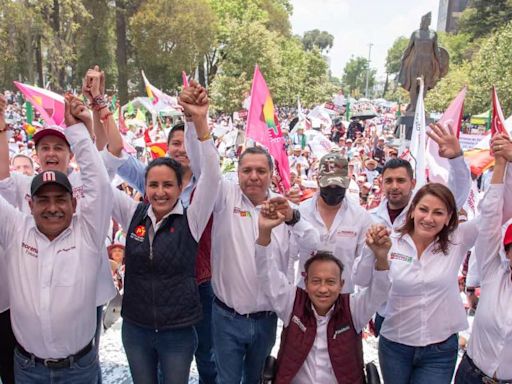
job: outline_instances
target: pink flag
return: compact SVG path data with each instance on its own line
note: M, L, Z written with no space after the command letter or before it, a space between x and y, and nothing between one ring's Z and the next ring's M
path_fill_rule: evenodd
M144 71L141 71L145 85L145 88L148 96L151 100L153 105L160 103L174 108L177 107L177 99L168 95L157 88L150 83L146 77Z
M246 137L251 139L266 147L273 158L282 183L282 187L281 192L288 191L290 187L290 173L287 152L286 154L285 144L280 126L277 120L272 99L265 80L256 64L252 83L250 105L248 112L246 132Z
M450 165L448 159L439 157L439 147L436 142L435 142L429 138L427 144L427 164L429 172L429 180L432 182L448 183L448 178ZM442 126L448 128L448 122L451 125L452 133L454 133L459 137L463 117L464 101L467 89L465 86L451 103L438 121Z
M64 109L65 111L64 97L48 90L14 81L14 83L19 90L24 95L25 99L29 101L39 113L47 125L55 125L65 127L64 118Z
M185 71L182 71L182 78L183 86L184 88L189 86L188 79Z
M499 100L497 94L495 86L493 86L492 95L492 111L491 132L492 136L498 133L508 136L508 134L505 128L505 121Z

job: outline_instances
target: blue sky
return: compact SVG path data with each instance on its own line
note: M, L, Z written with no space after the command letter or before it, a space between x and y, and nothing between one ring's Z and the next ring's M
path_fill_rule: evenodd
M351 56L368 56L369 42L373 43L371 55L371 66L377 69L377 77L382 79L385 75L384 69L386 54L388 49L396 38L403 35L409 37L412 32L419 27L421 16L430 11L432 12L432 22L430 28L435 30L437 26L437 19L439 0L291 0L294 10L291 18L293 33L301 35L306 31L314 29L325 30L334 35L334 45L328 54L333 75L341 77L345 65Z

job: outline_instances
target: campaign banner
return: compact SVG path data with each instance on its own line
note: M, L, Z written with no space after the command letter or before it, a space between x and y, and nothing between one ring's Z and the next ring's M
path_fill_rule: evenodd
M461 147L464 151L475 148L480 142L484 139L485 135L481 135L469 134L460 133L459 140Z

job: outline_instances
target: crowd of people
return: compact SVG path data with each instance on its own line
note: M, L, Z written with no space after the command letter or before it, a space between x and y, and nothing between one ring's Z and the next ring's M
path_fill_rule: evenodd
M472 175L456 135L443 125L431 125L428 133L449 165L448 182L417 185L413 167L392 140L393 121L386 117L346 122L339 116L329 125L312 125L289 110L282 114L281 127L289 157L291 189L279 194L273 160L265 148L243 138L243 127L233 128L236 138L228 142L209 119L208 90L193 80L178 96L184 119L168 123L167 155L145 162L135 152L128 153L126 143L145 132L132 132L131 138L119 128L104 88L104 74L97 66L85 73L81 97L65 94L65 127L25 122L26 112L16 94L7 91L0 99L0 213L4 224L0 230L0 376L3 383L100 383L102 379L98 350L102 331L115 321L108 309L121 301L122 341L134 383L188 383L192 360L196 360L200 383L237 384L242 383L375 383L363 361L363 330L368 327L379 338L378 359L382 380L386 384L451 383L455 374L455 383L512 383L512 225L512 141L505 134L496 134L490 142L496 166L478 180L480 203L477 210L471 193L479 175ZM268 359L274 345L278 319L284 324L277 360ZM154 125L146 134L156 136L166 131ZM466 350L457 369L458 350ZM218 125L230 125L224 117L218 118ZM468 221L469 203L474 213Z

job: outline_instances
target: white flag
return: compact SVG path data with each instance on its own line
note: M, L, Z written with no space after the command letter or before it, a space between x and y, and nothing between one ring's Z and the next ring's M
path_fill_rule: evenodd
M417 79L420 83L412 133L410 147L410 154L412 158L411 163L415 171L416 185L416 190L426 184L426 157L425 153L426 145L426 125L423 95L424 83L422 78Z

